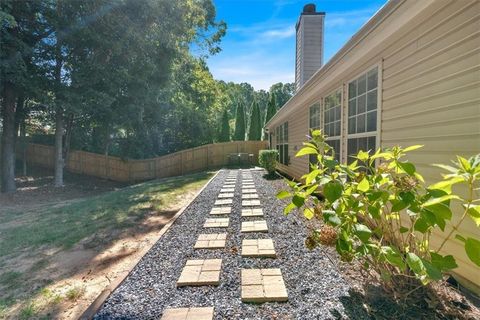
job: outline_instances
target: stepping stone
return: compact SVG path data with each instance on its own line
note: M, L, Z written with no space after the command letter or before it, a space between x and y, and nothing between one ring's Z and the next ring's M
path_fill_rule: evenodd
M274 249L274 245L272 239L244 239L242 242L242 249L241 256L246 257L265 257L276 258L276 254Z
M220 193L232 193L234 192L234 188L222 188L220 191Z
M260 208L248 208L246 209L242 209L241 217L250 217L263 216L263 210Z
M218 196L218 198L233 198L234 196L234 194L232 193L220 193Z
M196 308L170 308L166 309L162 316L161 320L212 320L214 315L214 307L200 307Z
M206 228L224 228L228 227L229 223L229 218L208 218L204 224L203 227Z
M230 214L231 212L231 207L215 207L210 211L210 215L223 215Z
M195 249L210 249L225 248L227 234L225 233L220 233L216 234L200 234L194 246Z
M256 189L252 188L248 188L250 189L242 189L242 192L243 194L256 193Z
M260 200L243 200L242 202L242 206L260 206L261 204L260 205Z
M268 232L268 228L265 220L259 220L255 221L250 221L242 222L241 227L241 232Z
M242 199L257 199L259 198L258 194L252 194L254 193L247 194L243 193L242 195Z
M214 205L217 206L227 205L231 205L233 200L231 199L219 199L215 201Z
M220 274L222 259L196 259L194 260L187 260L186 264L181 273L180 277L177 282L177 287L186 286L219 285Z
M254 302L258 303L269 302L277 302L288 301L288 296L287 292L280 269L241 269L241 300L244 302Z

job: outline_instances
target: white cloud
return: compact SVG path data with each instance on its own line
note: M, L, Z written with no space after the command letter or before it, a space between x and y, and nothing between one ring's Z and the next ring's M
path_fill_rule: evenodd
M294 26L289 26L279 29L274 29L266 31L260 34L261 38L270 40L277 39L283 39L291 37L295 35L295 30Z

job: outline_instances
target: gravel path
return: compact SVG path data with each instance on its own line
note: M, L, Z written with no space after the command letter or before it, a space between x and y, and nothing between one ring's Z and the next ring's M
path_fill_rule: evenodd
M108 299L96 315L95 319L159 319L166 307L215 307L215 319L369 319L360 306L355 303L348 293L349 285L344 281L330 261L317 250L309 252L304 245L306 231L302 220L296 215L292 214L287 217L282 213L283 205L274 195L285 185L280 180L268 181L262 178L263 171L252 171L253 179L262 205L269 229L269 233L240 234L241 221L258 220L262 217L241 218L241 174L238 170L237 179L228 232L226 249L198 250L193 249L199 233L223 233L225 229L209 228L203 230L203 224L209 213L230 170L224 170L219 173L143 258L129 276ZM281 268L290 301L283 303L246 304L240 301L240 268ZM223 258L219 287L188 287L176 288L176 282L187 259L198 258ZM240 257L241 239L262 238L273 238L277 259L244 258Z

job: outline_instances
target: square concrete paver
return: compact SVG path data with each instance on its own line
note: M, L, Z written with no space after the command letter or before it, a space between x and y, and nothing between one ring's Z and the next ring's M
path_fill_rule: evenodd
M243 200L242 202L242 206L260 206L261 204L260 205L260 200Z
M200 234L194 247L196 249L211 249L224 248L226 244L226 240L227 234L225 233L220 233L216 234Z
M248 208L246 209L242 209L241 217L250 217L263 216L263 210L260 208Z
M244 302L254 302L258 303L269 302L277 302L288 301L288 296L287 292L280 269L241 269L241 300Z
M257 199L259 198L258 194L250 193L251 194L246 193L248 194L243 193L242 195L242 199Z
M208 220L207 218L203 226L205 228L224 228L228 227L229 223L229 218L209 218Z
M214 204L215 206L230 205L232 204L232 199L217 199Z
M194 260L187 260L186 264L181 273L180 277L177 282L177 287L184 286L192 286L213 285L217 285L219 284L222 259L196 259Z
M231 207L215 207L211 209L210 214L211 215L223 215L230 214L231 212Z
M244 239L242 242L242 247L241 256L248 257L266 257L275 258L276 256L272 239Z
M220 191L220 193L232 193L234 192L234 188L222 188Z
M242 192L243 194L256 193L256 189L254 188L245 188L241 190L243 191Z
M199 307L197 308L169 308L165 310L161 319L162 320L212 320L214 315L214 307Z
M242 222L241 227L241 232L268 232L268 228L265 220L259 220L255 221L250 221Z
M218 196L218 198L233 198L234 196L234 194L232 193L220 193Z

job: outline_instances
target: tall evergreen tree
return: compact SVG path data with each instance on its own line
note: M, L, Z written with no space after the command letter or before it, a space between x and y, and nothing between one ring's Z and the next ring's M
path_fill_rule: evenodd
M226 142L230 141L230 128L229 123L228 114L227 110L224 110L221 120L221 125L219 137L219 142Z
M257 141L261 140L261 130L262 132L261 117L259 107L257 102L255 100L252 105L252 108L250 116L250 124L249 129L248 140L253 141Z
M266 114L265 118L264 125L275 115L277 109L276 102L275 94L276 93L272 92L270 94L270 99L268 103ZM267 134L265 131L264 135L264 139L267 139Z
M245 119L245 113L243 105L241 102L238 102L236 111L235 128L234 136L233 140L236 141L244 141L245 139L246 126Z

